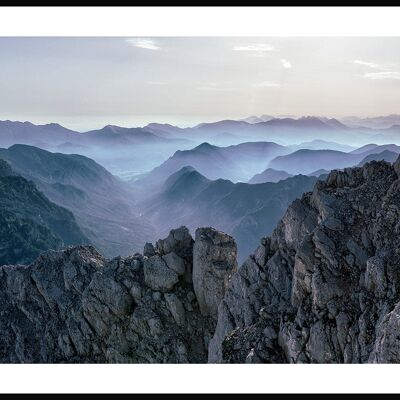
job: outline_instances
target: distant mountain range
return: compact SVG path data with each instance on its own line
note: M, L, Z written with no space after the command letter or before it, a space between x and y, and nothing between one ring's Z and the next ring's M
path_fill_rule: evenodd
M128 177L153 168L179 148L183 149L192 147L196 144L185 138L170 137L159 130L156 134L154 129L134 128L125 128L112 125L108 125L101 129L81 133L65 128L58 124L36 125L29 122L0 121L0 147L6 148L15 144L27 144L53 152L59 152L67 154L81 154L93 159L101 164L114 173L122 175L128 173Z
M265 115L257 116L251 116L243 119L241 120L252 124L254 123L265 122L276 118L272 116L264 114Z
M212 144L226 145L241 138L250 141L273 141L292 145L300 140L304 142L318 140L342 143L349 143L357 146L366 141L378 140L382 142L392 140L395 135L399 136L400 128L395 125L373 128L369 126L358 125L350 126L345 124L343 120L332 118L310 116L297 118L287 117L276 118L266 115L259 117L254 116L240 120L225 120L200 124L194 127L181 129L170 125L157 124L157 131L167 132L169 136L190 138L191 140L206 141ZM349 149L333 147L337 150L349 150Z
M0 142L11 146L0 150L0 157L8 162L15 173L31 181L49 201L72 212L82 235L108 256L125 255L142 248L144 243L154 238L166 226L173 227L171 217L177 223L189 214L193 224L205 225L203 221L243 238L239 240L242 251L258 224L258 219L263 221L263 227L278 219L288 203L302 192L304 186L331 170L360 165L372 160L385 160L392 163L400 152L400 146L381 139L400 136L400 126L379 129L350 127L338 120L323 117L279 118L266 115L246 121L228 120L200 124L190 128L182 128L168 124L153 123L140 128L124 128L109 124L101 129L80 133L65 128L58 124L36 125L29 122L0 121ZM363 137L361 147L345 144L349 138ZM128 179L134 176L128 183L116 178L108 170ZM241 143L227 146L214 144L237 141ZM240 213L231 214L242 204ZM203 137L211 140L197 144ZM66 241L58 234L60 243ZM291 143L284 146L276 142ZM193 206L199 211L191 212ZM368 143L369 138L377 139Z
M104 168L89 158L79 155L71 155L49 152L32 146L22 145L15 145L7 149L0 149L0 158L6 160L17 173L30 180L53 202L71 211L75 216L82 231L96 247L108 256L113 256L121 254L129 254L133 251L142 248L145 242L154 237L154 231L149 223L137 214L134 203L133 195L128 186L113 176Z
M158 144L171 142L171 140L180 142L184 142L185 139L168 138L163 135L163 131L159 130L149 130L141 128L127 128L110 125L104 126L104 128L87 132L80 135L86 144L94 144L102 146L105 145L124 145L147 144Z
M286 154L290 151L283 146L270 142L250 142L237 145L225 147L212 146L208 143L204 143L190 150L178 151L170 158L137 181L133 182L134 187L140 189L140 187L152 188L156 188L162 184L169 176L184 167L190 165L203 175L210 179L216 179L220 178L227 179L234 181L246 181L256 173L264 168L270 160L281 154Z
M267 165L271 168L285 171L292 174L309 174L316 170L323 169L329 170L334 169L338 169L351 166L357 164L364 156L360 154L353 154L330 150L315 150L303 149L294 152L288 155L281 156L274 159Z
M56 250L68 245L85 244L90 243L89 239L83 234L71 212L51 202L44 194L40 192L34 184L14 172L8 163L0 158L0 265L15 263L30 263L41 253L51 249Z
M180 142L185 139L168 139L152 132L151 129L147 130L142 128L125 128L112 125L108 125L101 129L81 133L65 128L58 124L54 123L43 125L35 125L29 122L7 121L0 121L0 145L7 147L14 144L23 144L51 146L61 145L67 143L76 146L105 145L123 146L135 144L164 143L172 140Z
M285 171L283 171L275 170L271 168L267 168L267 169L260 173L253 176L247 183L254 184L270 182L278 182L278 181L286 179L293 176Z
M400 135L400 124L374 128L367 126L346 125L343 120L331 118L310 116L297 118L291 117L274 117L270 115L263 115L259 117L254 116L244 120L224 120L183 128L169 124L151 123L143 127L127 128L114 125L108 125L102 128L82 133L65 128L58 124L35 125L29 122L0 121L0 146L8 147L14 144L27 144L54 152L81 154L93 159L113 173L127 180L152 170L170 157L178 150L189 150L204 142L222 147L248 142L273 142L290 147L290 151L303 149L349 151L368 142L381 144L398 142ZM268 166L264 165L257 171L252 171L252 176ZM389 120L398 121L392 115Z
M302 149L319 150L335 150L345 152L350 152L356 149L352 146L338 143L319 139L315 139L308 142L303 142L299 144L286 146L293 151Z
M400 153L400 146L393 144L378 145L376 144L368 144L366 145L361 147L350 152L353 154L364 154L362 155L376 154L381 152L385 150L388 150L396 153Z
M164 143L169 141L196 140L201 141L205 137L209 139L216 135L229 134L249 135L255 137L267 139L269 134L274 134L277 128L285 136L295 130L308 130L313 132L312 140L326 140L327 138L314 136L317 130L321 136L328 132L352 131L356 135L359 129L365 134L384 134L387 130L400 128L400 115L393 115L370 118L347 117L340 120L333 118L307 116L298 118L290 117L274 117L270 115L263 115L259 117L253 116L240 120L224 120L207 123L202 123L192 127L183 128L169 124L151 123L142 127L122 127L114 125L107 125L103 128L81 133L66 128L56 123L41 125L35 125L29 122L8 121L0 121L0 145L7 146L17 143L30 144L46 143L50 145L55 145L67 142L84 145L89 145L110 143L114 145L157 143Z
M145 216L159 229L159 233L163 234L175 226L185 225L194 230L200 226L212 226L234 235L237 241L241 260L258 244L259 238L271 232L289 204L305 192L311 190L317 178L299 175L276 183L250 184L244 183L234 183L225 179L210 180L190 166L185 166L173 174L166 180L159 193L143 202L142 207Z
M14 144L30 144L39 146L42 145L48 145L48 143L59 144L66 142L73 142L81 140L81 134L63 127L61 125L53 123L44 125L35 125L29 122L7 121L0 121L0 146L8 147Z
M394 125L400 125L400 114L390 114L392 115L363 118L358 117L352 116L345 117L341 119L343 123L351 127L365 127L373 129L383 129L392 127Z
M332 150L314 150L304 149L296 151L287 155L277 157L269 162L269 168L286 171L291 174L310 174L320 169L325 170L340 169L357 165L363 161L367 156L380 154L384 151L400 154L400 147L392 144L380 146L374 144L370 144L348 153ZM380 159L377 156L368 159Z
M362 166L368 162L373 161L386 161L392 163L394 163L397 159L399 157L399 153L394 152L389 150L385 150L380 153L376 154L370 154L363 158L359 164L356 166Z
M391 114L386 116L366 117L348 116L336 119L329 118L323 117L316 117L324 122L328 121L336 121L339 123L338 126L358 127L362 127L376 129L380 129L389 128L395 125L400 125L400 114ZM286 118L283 116L278 116L266 115L256 116L254 115L241 120L252 124L262 122L268 121L274 119L279 119ZM299 119L294 116L285 117L287 118ZM332 123L336 125L336 122Z

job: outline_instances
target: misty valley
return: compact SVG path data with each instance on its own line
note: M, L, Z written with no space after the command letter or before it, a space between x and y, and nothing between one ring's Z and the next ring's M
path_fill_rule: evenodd
M288 206L303 194L312 190L317 179L325 179L330 170L362 165L372 160L394 162L400 152L400 148L393 139L400 133L400 116L397 120L392 116L377 118L381 124L376 128L377 122L347 121L348 125L337 120L313 117L291 118L276 118L264 116L202 124L189 128L180 128L173 125L152 123L142 128L125 128L107 125L102 129L83 133L72 131L57 124L37 125L27 122L0 121L0 157L3 161L2 176L2 210L4 219L0 259L1 263L27 263L33 261L43 250L59 248L63 245L90 243L107 257L126 256L142 250L146 242L152 243L175 228L186 225L193 234L197 227L209 226L232 235L238 243L239 262L243 262L264 236L270 235ZM22 237L8 221L17 221L26 227L27 232ZM9 187L26 184L23 197L16 188L10 192ZM39 193L48 204L36 204L33 200ZM29 229L41 231L31 235L27 233ZM20 203L16 206L16 197Z

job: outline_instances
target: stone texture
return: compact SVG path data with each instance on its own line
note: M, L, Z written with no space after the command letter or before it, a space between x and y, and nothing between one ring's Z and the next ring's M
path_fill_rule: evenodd
M174 294L165 294L165 299L167 303L169 310L171 313L175 321L179 326L183 326L185 323L185 310L181 302L178 297Z
M169 268L174 271L179 275L181 275L185 274L186 270L185 264L184 260L173 252L172 252L162 256L162 257L168 268Z
M315 363L335 363L400 362L400 346L398 341L400 294L400 203L399 158L395 165L373 161L360 168L347 168L343 171L332 171L326 180L317 182L312 193L307 193L291 205L270 238L266 239L233 276L219 308L217 327L209 346L209 362L248 363L264 362Z
M236 262L237 250L236 243L232 237L228 235L211 228L197 228L195 236L195 242L193 250L193 286L202 314L211 316L217 320L218 306L223 297L230 278L237 269L237 260Z
M164 251L177 250L188 256L182 268L183 260L175 253L164 253L167 264L158 253L149 258L138 254L125 258L106 259L90 246L82 246L44 253L32 265L0 266L0 363L195 363L207 361L207 340L212 334L215 324L202 316L193 293L193 287L184 280L179 280L177 271L181 274L192 267L192 240L187 238L185 230L183 235L173 235L173 246L164 247ZM191 306L184 308L185 302ZM169 291L163 295L160 291Z
M183 226L179 228L171 230L171 231L167 238L157 241L156 246L156 250L160 255L164 255L173 252L184 259L192 257L193 239L190 234L189 229Z
M147 257L151 257L155 255L156 254L155 251L154 247L152 243L147 242L144 247L143 254L143 255Z
M164 260L160 256L156 255L149 258L144 259L144 274L145 282L147 286L154 290L166 292L171 290L178 281L179 279L178 274L172 269L168 268Z

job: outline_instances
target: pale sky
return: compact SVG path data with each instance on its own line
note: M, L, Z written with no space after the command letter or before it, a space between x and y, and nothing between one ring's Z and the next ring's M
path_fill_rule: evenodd
M276 115L309 115L338 117L347 115L370 116L400 113L400 38L332 38L224 37L220 38L162 37L123 38L119 37L69 38L2 38L0 40L0 119L27 120L37 123L58 122L73 129L84 130L102 127L109 123L124 126L141 126L151 122L166 122L183 126L222 119L238 119L253 115L269 114Z

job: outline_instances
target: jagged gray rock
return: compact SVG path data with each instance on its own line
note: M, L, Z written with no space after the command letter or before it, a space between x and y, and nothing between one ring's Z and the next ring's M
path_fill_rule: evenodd
M53 251L43 253L32 265L0 266L0 363L56 363L61 362L78 363L187 363L206 362L208 341L216 324L201 315L193 290L193 286L185 280L185 273L191 274L193 241L187 229L181 228L172 232L156 249L163 251L147 258L139 254L125 258L106 259L90 246L80 246L57 252ZM146 244L147 254L152 247ZM187 258L182 259L175 251Z
M209 362L243 363L248 362L335 363L400 362L400 344L398 339L400 300L400 200L399 158L393 166L386 162L370 162L359 168L347 168L343 171L332 171L325 182L318 181L312 193L308 193L291 205L270 238L264 239L259 247L238 270L231 282L219 307L217 328L209 346Z
M179 326L183 326L185 323L185 310L183 306L181 301L179 299L175 294L169 294L169 293L164 295L169 309L175 321Z
M147 257L151 257L155 255L156 254L155 251L154 247L152 243L147 242L144 247L143 254L143 255Z
M193 247L193 283L194 289L200 308L201 313L206 316L211 316L215 319L217 319L218 306L222 299L229 281L232 275L237 269L237 247L233 238L228 235L211 228L200 228L196 230L194 249Z
M149 258L144 259L144 273L145 283L152 289L158 291L166 292L170 291L179 280L179 276L174 270L169 268L161 256L156 255Z

